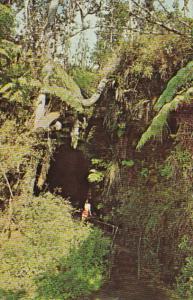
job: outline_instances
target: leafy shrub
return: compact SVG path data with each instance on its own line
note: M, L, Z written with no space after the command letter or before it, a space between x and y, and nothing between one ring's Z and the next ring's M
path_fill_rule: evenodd
M90 172L90 174L88 176L88 181L91 182L95 182L99 183L99 182L103 181L105 175L104 174L104 173L95 169L91 169Z
M91 160L92 164L95 168L90 169L88 177L88 181L92 183L93 182L97 183L102 182L105 176L105 174L106 170L110 167L110 163L102 159L92 158Z
M181 240L180 245L179 243L179 248L183 251L186 256L185 262L181 270L181 274L178 276L177 281L177 290L180 296L184 298L182 299L192 300L193 298L193 254L192 243L187 235L184 235Z
M122 163L122 166L130 167L134 166L134 161L132 160L122 160L121 165Z
M186 262L182 269L182 273L181 276L179 276L178 280L177 289L181 297L185 297L182 299L191 300L193 299L193 256L191 256L186 258Z
M149 173L149 169L145 167L141 169L140 174L141 176L146 178L147 176L148 178Z
M5 299L16 299L18 298L9 298L11 294L16 295L19 299L74 299L83 294L89 294L90 292L99 288L102 282L105 272L104 258L108 251L108 241L102 235L100 231L78 221L74 221L71 217L71 209L69 204L59 197L49 194L40 197L27 199L28 204L26 205L22 198L13 208L13 215L14 223L11 227L11 237L9 238L3 233L1 238L1 248L0 259L2 263L0 271L0 292ZM1 215L0 229L3 232L3 225L4 216Z
M164 164L160 169L160 174L162 177L166 177L168 179L172 177L172 166L169 164Z
M3 38L7 38L8 36L11 32L13 28L14 22L13 14L12 13L10 8L4 5L0 4L0 39Z

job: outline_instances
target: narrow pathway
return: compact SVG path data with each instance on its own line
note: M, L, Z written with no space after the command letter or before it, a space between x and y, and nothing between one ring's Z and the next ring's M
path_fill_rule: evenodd
M112 269L112 273L111 277L107 283L102 287L100 291L88 297L83 298L83 300L170 300L164 293L161 289L155 286L151 286L149 281L142 280L138 280L136 275L136 271L132 265L131 259L129 254L124 251L119 253L115 260L115 264Z
M152 286L149 281L141 280L137 279L136 271L136 267L133 265L130 253L128 248L121 246L116 238L115 247L118 253L114 260L115 262L111 272L111 277L107 283L102 287L100 291L88 297L81 298L81 300L170 300L161 289L156 286ZM111 232L112 236L117 233L116 227L111 229L114 225L107 224L103 226L106 223L95 220L95 225L100 226L106 233Z

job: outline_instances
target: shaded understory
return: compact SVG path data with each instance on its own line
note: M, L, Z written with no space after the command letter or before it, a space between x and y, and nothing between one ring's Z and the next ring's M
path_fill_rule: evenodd
M99 292L89 297L84 297L80 300L170 300L163 290L155 284L151 284L148 280L137 279L136 270L129 255L129 254L121 252L115 258L115 263L112 269L111 275L108 281Z

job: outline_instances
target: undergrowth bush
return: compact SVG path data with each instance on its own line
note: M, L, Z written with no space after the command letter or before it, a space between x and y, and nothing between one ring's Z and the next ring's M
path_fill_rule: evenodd
M101 286L105 273L105 266L104 259L108 251L109 241L102 236L100 231L78 221L73 220L71 216L71 208L69 204L59 197L49 194L39 197L17 201L17 205L13 205L13 211L11 229L11 235L7 236L7 232L3 232L5 217L5 213L1 215L0 224L1 233L0 246L1 247L0 256L1 265L0 272L0 299L36 299L40 300L49 299L77 299L81 294L85 295L97 289Z
M184 235L179 246L179 247L184 253L185 259L184 264L181 269L181 274L178 276L177 281L177 289L178 293L182 299L192 300L193 298L193 253L192 240L186 235Z
M191 256L186 258L186 262L182 269L182 273L178 278L177 290L182 299L191 300L193 299L193 256Z

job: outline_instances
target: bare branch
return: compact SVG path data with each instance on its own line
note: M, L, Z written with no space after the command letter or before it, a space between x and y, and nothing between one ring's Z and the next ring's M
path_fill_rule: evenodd
M6 174L2 168L1 169L2 173L5 180L10 193L11 198L13 199L14 195L13 197L13 193L8 179Z
M98 27L96 26L93 27L87 26L82 28L81 29L76 31L76 32L69 34L68 37L71 38L87 30L97 29L96 28Z
M97 89L97 92L92 95L91 98L87 99L82 99L82 101L81 101L83 106L87 107L91 106L97 102L102 94L109 80L107 78L103 78L100 82Z
M92 95L91 98L87 99L81 99L81 101L82 105L86 107L91 106L97 102L100 98L105 89L107 84L109 81L109 75L112 74L113 74L120 64L121 60L121 56L118 50L113 56L106 65L101 72L102 77L103 77L99 83L97 90L97 92Z
M7 176L2 167L1 166L1 170L6 183L10 193L9 202L8 218L6 223L2 231L2 235L6 230L8 230L10 235L11 232L11 228L10 228L12 217L13 212L12 201L14 197L13 194L11 187L11 186L7 177Z
M48 14L48 19L44 29L44 32L50 24L51 25L54 22L57 11L59 4L63 4L63 0L51 0L49 5Z
M145 17L144 18L135 13L131 12L130 11L130 15L135 16L136 18L144 21L144 19L148 21L149 23L158 25L163 28L170 32L172 32L178 35L185 36L190 36L190 37L192 36L183 33L174 28L171 27L159 21L153 20L149 18Z
M25 15L26 29L28 26L28 11L29 1L31 0L25 0L24 4L25 10Z
M147 13L149 17L149 18L146 16L142 17L135 13L134 12L130 12L130 14L141 20L146 20L150 23L157 25L158 25L166 30L182 36L191 36L186 34L178 30L169 26L164 23L157 20L156 20L155 16L154 16L152 11L151 11L147 8L142 6L137 2L135 0L131 0L135 5L141 9L145 10Z
M163 4L160 0L157 0L159 4L167 14L171 14L170 13Z
M171 15L171 11L170 13L160 0L157 0L160 5L168 16L170 19ZM184 25L190 29L191 29L191 26L189 24L182 20L178 19L178 22Z

